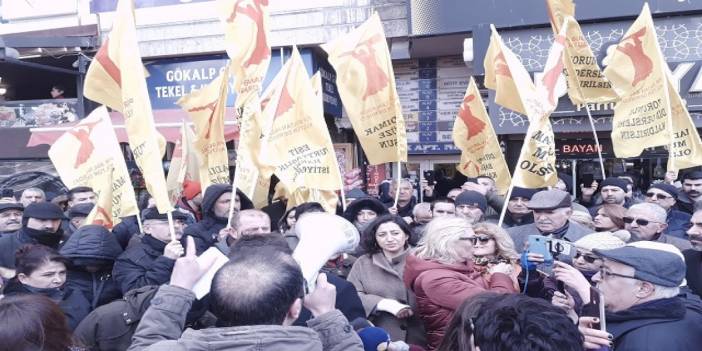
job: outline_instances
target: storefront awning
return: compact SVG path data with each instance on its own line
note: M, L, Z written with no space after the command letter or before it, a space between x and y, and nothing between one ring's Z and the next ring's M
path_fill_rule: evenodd
M153 114L157 130L162 134L167 141L174 142L180 138L180 128L184 120L192 125L186 112L182 110L171 109L169 110L154 110ZM67 130L71 128L79 122L74 122L48 127L30 128L31 135L26 147L30 147L45 144L51 145ZM120 112L109 112L115 132L119 142L127 143L128 140L123 117ZM238 128L233 119L225 120L225 141L238 140ZM225 112L226 116L234 116L235 112L235 108L227 108Z

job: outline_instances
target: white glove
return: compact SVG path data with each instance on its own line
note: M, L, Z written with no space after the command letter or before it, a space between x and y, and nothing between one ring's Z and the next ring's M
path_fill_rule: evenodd
M381 299L376 306L376 310L387 312L392 314L396 316L402 309L412 308L408 305L403 304L393 299Z
M402 341L396 341L389 343L387 350L390 351L408 351L410 350L409 345Z

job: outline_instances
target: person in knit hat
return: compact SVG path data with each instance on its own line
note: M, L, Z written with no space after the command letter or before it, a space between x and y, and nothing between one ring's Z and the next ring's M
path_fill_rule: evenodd
M195 181L184 181L183 186L183 190L182 195L177 205L181 208L191 213L196 219L198 221L202 220L201 208L203 197L200 183Z
M486 210L487 210L487 199L480 193L475 191L467 190L458 195L455 201L456 215L464 218L468 220L473 224L482 221Z
M530 189L518 187L514 187L507 204L507 211L502 225L507 228L533 223L533 215L532 210L527 207L532 197L539 189Z
M616 204L621 205L627 208L631 205L631 200L627 196L629 189L629 184L627 180L616 177L608 177L599 184L599 193L596 194L598 185L596 181L590 186L581 185L581 195L580 204L588 208L593 217L597 215L597 210L601 204Z
M679 192L675 186L665 183L655 183L650 186L645 195L645 202L656 204L662 207L667 213L666 223L668 225L664 233L671 236L682 238L686 238L686 232L689 226L691 215L675 209Z
M25 209L23 213L22 228L14 234L0 237L0 267L11 268L15 268L15 253L18 248L25 244L41 244L52 248L57 249L62 238L63 231L60 229L61 221L64 217L63 212L59 206L49 202L39 202L35 203L30 203Z

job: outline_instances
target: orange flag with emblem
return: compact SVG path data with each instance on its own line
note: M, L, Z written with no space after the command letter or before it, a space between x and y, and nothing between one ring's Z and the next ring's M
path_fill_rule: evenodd
M187 112L194 125L196 133L194 145L200 161L199 170L199 176L202 189L206 189L211 184L229 184L229 162L226 144L224 137L224 122L228 92L229 65L227 65L214 80L202 88L180 98L177 103L181 108Z
M578 23L575 19L575 6L571 0L546 0L551 26L555 36L560 32L565 20L567 26L564 57L563 58L568 86L568 94L573 104L600 103L615 101L618 97L612 88L611 84L602 73L595 57Z
M494 179L500 194L507 193L511 177L505 159L496 134L493 128L474 79L471 77L469 84L453 126L452 137L455 145L462 151L460 162L457 166L457 170L468 177L476 177L480 175L487 175Z
M314 93L307 71L295 46L292 55L281 71L286 79L276 90L273 97L267 106L275 111L273 125L268 141L268 146L265 160L267 164L275 167L275 173L291 192L303 187L325 190L338 190L340 183L340 173L334 150L323 114L322 107Z
M57 139L49 149L48 154L63 183L69 188L80 186L88 186L97 191L109 185L110 189L111 212L113 216L112 224L116 225L121 220L118 218L139 214L134 191L126 164L109 116L105 107L101 106Z
M621 98L614 110L611 137L615 155L620 158L635 157L640 155L645 148L671 144L671 128L667 127L670 120L670 103L664 70L667 66L659 49L654 25L648 5L644 4L642 12L626 33L609 58L604 74L611 81L616 92Z
M382 24L376 12L366 22L352 31L322 46L328 54L328 59L337 74L337 85L346 111L368 159L371 166L388 162L407 162L407 144L405 123L396 89L391 59Z
M123 113L130 147L137 164L143 175L147 189L155 201L159 212L164 213L174 210L169 200L162 162L162 157L165 150L165 140L156 130L145 79L144 69L139 52L133 8L133 2L129 0L119 0L111 32L96 54L88 70L85 80L84 95L90 99L104 104Z

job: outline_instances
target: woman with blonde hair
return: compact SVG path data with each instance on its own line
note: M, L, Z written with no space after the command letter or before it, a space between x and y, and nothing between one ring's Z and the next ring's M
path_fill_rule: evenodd
M514 283L515 289L519 289L518 277L521 271L519 263L519 256L514 247L514 242L506 231L502 228L494 224L485 222L481 222L474 225L475 238L473 248L474 262L476 270L483 272L483 274L488 274L490 268L499 263L505 263L511 265L513 269L510 275Z
M483 292L517 293L510 275L514 271L512 265L505 263L497 263L487 269L486 275L475 267L473 250L476 240L476 234L468 221L459 217L440 217L430 221L425 230L425 234L417 247L407 256L403 279L406 286L416 294L418 314L423 321L427 332L428 350L435 350L443 338L444 332L455 311L465 300Z

